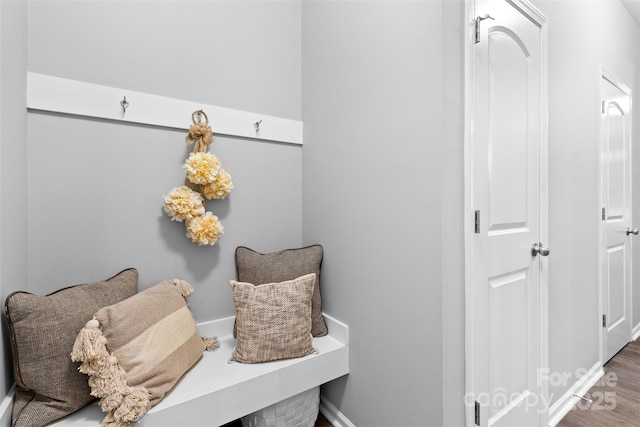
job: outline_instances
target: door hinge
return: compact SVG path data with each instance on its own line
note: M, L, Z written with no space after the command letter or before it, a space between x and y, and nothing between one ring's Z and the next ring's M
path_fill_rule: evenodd
M602 212L601 210L602 214L601 214L602 216L602 221L605 221L606 219L606 207L602 207Z
M605 100L602 100L601 103L601 110L602 114L605 114Z
M485 15L481 17L481 16L476 17L475 22L475 42L477 45L480 41L480 24L482 20L489 19L493 20L495 19L488 14L485 14Z
M607 326L607 318L606 314L603 314L602 319L602 324L603 328L606 328Z
M480 232L480 210L475 210L474 217L474 232L475 234L479 234Z
M475 425L480 426L480 405L478 401L475 401L475 408L474 419Z

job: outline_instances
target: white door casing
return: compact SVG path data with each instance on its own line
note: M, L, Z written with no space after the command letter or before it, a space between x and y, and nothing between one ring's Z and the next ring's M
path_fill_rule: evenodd
M600 143L601 153L601 196L602 216L601 251L600 256L601 274L602 328L603 326L601 359L604 364L629 342L632 336L631 307L631 278L632 270L631 245L634 234L627 232L632 230L631 193L632 183L631 174L631 90L612 73L602 66L600 79L601 99Z
M473 22L478 17L489 16L480 22L479 43L469 40L467 69L466 200L466 319L467 373L465 403L467 407L467 425L498 426L537 426L546 423L547 386L540 378L539 371L547 366L547 275L546 258L532 254L532 244L547 245L547 143L546 18L526 1L507 0L476 0L468 14L471 32L475 33ZM475 227L476 211L479 212L479 227Z

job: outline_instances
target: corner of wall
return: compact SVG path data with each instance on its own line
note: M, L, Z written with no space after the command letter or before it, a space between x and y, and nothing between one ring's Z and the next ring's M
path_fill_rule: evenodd
M0 178L0 244L0 297L4 298L22 284L26 282L26 180L26 114L27 28L27 2L1 1L0 6L0 121L0 175L6 179ZM4 368L0 372L0 400L7 396L12 383L11 351L5 335L6 327L0 333L3 344L3 350L0 354L0 362Z
M441 237L442 257L442 346L443 422L444 426L453 426L464 425L465 417L464 402L465 384L465 311L464 228L463 224L464 200L464 107L464 78L465 1L443 1L442 6L442 22L447 24L442 26L442 49L443 53L442 74L444 141L447 148L443 154L446 165L443 169L441 198L442 218L442 233Z

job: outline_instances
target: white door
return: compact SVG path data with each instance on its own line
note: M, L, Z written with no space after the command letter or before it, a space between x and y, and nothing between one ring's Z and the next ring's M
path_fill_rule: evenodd
M603 232L602 237L602 265L603 349L603 363L610 359L631 340L631 239L637 231L632 228L631 217L631 91L611 73L603 69L601 84L602 103L601 136L602 164L601 171Z
M538 373L544 362L540 352L546 351L546 334L541 310L546 309L546 296L541 287L545 282L547 246L546 214L546 82L543 35L544 16L525 1L475 0L475 16L479 18L479 41L471 47L472 75L470 82L472 88L471 129L469 149L471 164L471 208L480 221L467 240L471 248L467 293L467 332L471 370L467 387L475 398L468 424L487 426L537 426L545 422L541 412L545 390L541 390Z

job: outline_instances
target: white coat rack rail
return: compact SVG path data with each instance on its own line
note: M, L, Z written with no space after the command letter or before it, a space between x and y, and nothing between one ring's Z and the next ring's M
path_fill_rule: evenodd
M188 130L191 122L190 118L193 111L202 109L207 113L214 134L218 134L303 145L303 122L256 113L248 112L134 91L68 79L31 72L27 72L27 109L45 111L88 117Z

